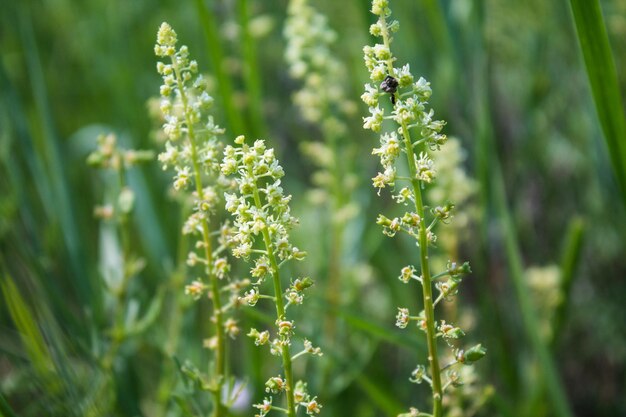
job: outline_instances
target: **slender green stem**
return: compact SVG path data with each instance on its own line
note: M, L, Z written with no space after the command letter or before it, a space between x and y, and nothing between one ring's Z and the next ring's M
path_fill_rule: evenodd
M279 268L273 248L268 228L264 228L262 232L264 242L270 262L275 298L277 320L285 320L285 309L280 278ZM282 344L282 356L283 366L285 373L286 385L285 389L288 406L287 413L289 417L296 417L295 409L294 388L294 384L292 370L292 360L288 344ZM256 207L259 209L263 207L258 189L256 187L253 196Z
M291 359L292 362L296 359L308 353L306 350L303 350L298 353L292 356Z
M217 341L214 373L216 378L216 386L213 392L215 400L215 406L214 417L221 417L226 415L226 410L221 398L222 388L224 383L225 367L225 337L223 327L223 319L221 301L219 291L218 277L211 272L212 260L212 247L208 220L206 216L203 216L201 221L203 244L207 263L206 272L210 281L210 291L213 304L213 312L215 320L215 330ZM200 166L196 141L193 124L189 117L189 106L187 97L185 93L183 81L181 75L181 71L177 64L176 59L172 58L172 65L174 69L185 116L191 152L191 156L194 173L195 183L198 198L201 202L205 200L202 178L202 174Z
M167 413L172 390L175 383L175 374L176 370L175 363L172 358L176 353L179 343L183 312L182 291L184 284L186 272L186 264L185 260L188 252L188 239L182 239L177 249L176 262L177 268L171 274L168 284L168 291L171 295L171 300L169 304L169 310L167 314L167 341L164 347L164 351L169 360L165 362L157 391L157 397L160 407L157 413L157 417L164 417ZM181 212L181 221L184 221L189 215L187 205L183 205Z
M328 215L330 219L330 242L328 256L328 263L326 297L329 304L329 309L325 321L325 334L328 341L336 341L337 319L334 312L340 307L340 286L342 270L342 245L345 226L344 222L337 222L334 216L342 207L345 194L342 184L341 165L339 162L340 154L338 144L338 139L331 133L325 133L326 138L333 155L335 155L335 160L333 164L332 175L333 180L331 192L333 197L332 206Z
M102 361L104 369L108 371L112 369L114 359L125 337L124 323L125 307L125 302L128 284L130 279L129 271L130 249L130 232L128 218L128 214L120 211L118 220L118 228L121 242L122 268L122 275L120 284L115 293L115 303L113 315L113 323L111 343ZM118 187L121 192L126 185L124 163L121 154L117 153L120 160L120 165L117 171L118 175Z
M490 105L492 78L487 33L488 21L488 7L483 0L472 0L473 14L467 36L468 42L466 46L472 56L471 77L467 93L471 101L471 106L474 110L474 130L476 134L474 145L475 172L479 183L479 237L478 241L479 253L472 267L475 271L475 275L479 288L477 292L482 316L492 318L482 323L486 334L492 335L490 344L494 360L488 364L495 368L509 392L517 393L521 391L519 370L515 363L514 350L510 339L507 335L508 329L503 322L504 310L492 300L498 296L494 287L488 278L493 256L489 249L492 238L490 224L494 216L492 188L493 167L491 161L494 150L493 138L494 134ZM499 412L506 413L501 405Z
M432 380L433 404L433 417L440 417L442 414L442 396L443 392L441 382L441 373L437 349L434 312L434 306L432 298L432 282L429 264L428 244L427 233L425 222L424 207L422 199L420 184L417 178L417 171L414 153L411 144L410 134L404 122L401 126L410 174L411 174L413 191L415 198L415 205L416 211L420 218L419 233L420 267L421 271L423 299L427 326L426 331L428 351L428 358Z
M442 398L443 392L441 380L441 373L437 349L434 312L434 306L432 296L432 282L429 264L427 230L425 219L420 183L417 177L417 171L413 146L407 125L403 122L401 126L401 131L404 141L411 182L415 199L415 208L419 218L419 235L420 265L422 281L422 292L426 322L426 332L428 351L428 359L432 381L431 385L433 397L433 417L442 417ZM390 37L384 15L380 16L384 44L390 51ZM393 62L390 58L387 62L389 75L394 76Z

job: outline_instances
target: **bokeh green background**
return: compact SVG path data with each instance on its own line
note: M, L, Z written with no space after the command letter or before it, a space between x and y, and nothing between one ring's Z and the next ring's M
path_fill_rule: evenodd
M128 175L138 198L133 224L133 246L147 261L147 268L133 284L133 300L141 316L156 298L160 299L150 326L123 345L111 373L104 372L97 362L109 339L109 294L98 265L107 254L101 239L106 230L92 214L111 180L84 163L99 133L116 133L123 147L158 150L147 100L159 94L153 47L158 24L167 19L212 81L216 117L231 138L239 134L266 138L281 158L286 171L286 187L303 224L296 243L312 254L300 270L317 277L320 289L300 316L311 339L324 344L320 318L330 314L339 321L344 349L329 350L317 367L310 365L305 370L324 395L325 415L365 417L396 414L411 405L428 403L428 388L408 383L407 378L424 349L424 340L393 327L396 306L419 303L396 279L399 268L415 255L411 242L385 238L375 224L376 215L391 204L369 186L377 164L370 151L378 139L360 128L360 116L367 111L358 98L368 77L362 62L362 46L371 41L367 29L372 20L367 0L313 1L339 35L335 51L350 75L345 89L358 107L347 138L358 150L354 170L361 182L353 196L361 211L347 229L345 260L352 270L342 287L349 302L330 312L323 296L326 241L323 210L312 206L305 197L313 167L298 151L299 142L320 137L317 128L304 123L290 100L299 83L290 79L283 56L285 44L282 34L287 1L272 0L149 1L88 0L0 1L0 269L4 297L0 307L0 414L24 416L116 415L125 416L183 415L177 400L190 401L166 347L172 341L167 319L180 310L175 357L204 367L208 357L201 344L209 332L208 303L185 303L175 276L184 246L179 233L182 214L169 191L169 176L154 162ZM459 138L467 151L465 169L479 184L471 205L476 210L459 252L472 263L474 274L466 280L460 299L460 315L471 323L470 339L486 344L490 354L476 368L482 386L492 385L495 392L477 416L557 416L538 351L520 313L520 292L530 294L534 315L557 330L547 348L574 416L626 416L626 214L593 101L568 1L443 0L395 1L391 5L402 26L394 44L396 55L433 84L432 107L447 122L446 133ZM558 321L542 317L541 298L527 288L524 271L531 266L557 265L572 283L555 288L563 301ZM232 344L230 361L252 399L258 402L271 362L242 337ZM626 3L620 0L601 1L622 97L626 92ZM267 321L262 311L239 315L244 328ZM251 31L246 42L242 25ZM245 405L240 415L253 414ZM194 398L201 410L204 398Z

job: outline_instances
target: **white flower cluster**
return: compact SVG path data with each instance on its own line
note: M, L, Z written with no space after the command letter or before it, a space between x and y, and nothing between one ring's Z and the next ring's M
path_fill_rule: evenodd
M290 213L289 203L292 197L284 195L281 182L284 172L274 154L274 150L266 148L264 140L256 140L252 147L244 143L244 139L241 135L235 140L239 147L227 146L224 151L224 158L221 167L223 175L237 174L236 179L238 193L225 193L226 210L235 216L233 241L235 245L233 255L240 258L249 259L256 239L266 230L270 238L271 249L281 261L292 259L302 260L307 255L289 242L289 230L299 223ZM268 255L261 255L255 261L255 266L251 270L252 276L262 280L270 271Z
M301 82L301 86L293 95L293 100L305 120L319 127L324 142L303 142L300 149L318 169L311 178L315 188L309 192L309 199L315 204L330 203L334 208L331 219L338 224L343 224L358 214L358 207L348 198L340 199L335 190L341 189L345 197L353 191L357 184L356 177L349 168L340 166L346 154L350 152L350 143L344 140L348 133L348 127L345 120L355 112L355 103L347 98L346 89L348 83L343 64L332 51L332 47L337 37L336 33L329 27L326 16L318 11L306 0L289 0L284 35L287 42L285 56L291 77Z
M233 256L254 262L249 274L258 280L239 300L253 307L261 298L273 299L277 312L275 338L271 338L270 332L253 329L248 333L257 346L268 345L272 354L283 358L284 377L271 377L266 384L266 392L271 394L286 393L289 407L295 412L299 406L303 406L308 414L318 414L321 406L305 392L299 402L295 397L294 381L291 372L291 358L290 348L295 327L294 321L287 319L286 310L288 306L301 304L304 299L304 291L314 284L309 277L295 279L286 290L282 289L279 270L281 264L291 259L302 260L307 255L289 241L289 232L299 221L291 215L289 204L292 196L285 196L280 182L284 172L271 148L267 148L263 140L256 140L250 147L243 136L235 138L235 146L226 146L221 169L223 175L234 175L237 188L235 193L226 193L226 210L235 217L233 234L230 239L233 246ZM261 294L260 287L268 277L272 277L274 292L273 296ZM260 410L259 416L265 416L272 408L272 398L254 406ZM312 355L321 355L321 351L305 339L303 352Z
M444 206L447 202L452 201L457 205L462 206L463 210L454 212L454 218L447 227L440 229L438 233L437 245L440 250L438 256L432 257L432 265L443 267L448 258L458 252L458 245L463 241L470 238L470 230L468 226L478 214L473 199L477 191L477 182L467 174L463 166L466 154L458 138L450 137L445 146L442 146L440 152L433 153L432 157L437 170L437 179L427 192L427 199L432 206Z
M390 50L391 34L399 29L398 21L387 22L386 18L391 15L387 0L377 0L373 2L372 12L380 17L378 21L370 26L370 34L383 38L383 43L364 47L364 59L372 82L377 84L367 84L361 98L369 108L370 115L363 118L363 128L377 132L381 132L384 120L389 119L395 121L399 127L396 131L382 133L380 139L381 146L372 152L380 158L384 170L373 179L374 186L380 189L388 186L394 187L396 174L395 162L400 154L400 137L404 136L405 131L416 130L420 138L413 146L424 143L432 150L438 150L446 141L446 136L440 133L445 123L433 119L434 111L426 109L432 92L429 83L421 77L415 82L408 64L396 69L393 64L395 60ZM422 152L418 155L412 152L417 168L417 179L428 184L436 177L432 161L426 152ZM388 94L393 107L388 115L380 100Z
M163 80L160 108L165 121L163 130L167 137L164 150L158 157L164 169L172 168L175 172L173 186L176 191L184 191L194 184L195 190L192 194L194 208L183 226L183 233L197 235L198 239L194 250L189 253L187 262L189 266L204 265L209 275L222 279L226 277L230 269L227 259L219 256L219 252L210 252L209 218L219 206L223 192L231 187L231 182L221 174L219 165L223 147L217 137L224 132L208 113L213 103L213 98L206 92L206 84L202 76L198 74L198 67L196 61L190 60L188 48L184 45L177 49L177 35L169 24L163 22L158 31L155 52L158 57L167 58L167 62L158 62L157 69ZM197 300L207 293L210 287L199 278L185 288L185 292ZM222 227L217 247L223 247L226 243L229 232ZM237 333L234 324L230 322L226 329L231 335Z
M429 258L429 248L437 239L433 228L439 223L449 223L454 205L447 201L430 208L430 215L425 211L424 189L434 183L439 176L431 153L438 152L448 139L441 131L446 123L434 119L434 111L428 108L428 101L432 93L429 82L420 77L416 82L412 75L408 64L400 67L394 66L396 60L391 51L392 36L399 28L398 21L390 20L389 0L373 0L371 12L378 17L377 22L371 25L370 34L380 39L380 43L364 47L364 59L372 82L365 85L365 90L361 97L369 108L369 116L363 118L363 127L380 134L380 145L371 152L379 157L383 169L372 180L378 192L387 187L394 189L393 199L399 204L408 208L403 215L391 219L380 214L376 222L383 227L383 233L391 237L401 231L416 239L420 253L420 275L411 264L402 269L399 278L405 285L416 279L422 286L424 309L419 316L411 316L408 308L398 308L395 325L404 330L413 319L419 328L425 332L428 342L429 375L425 366L420 365L413 373L410 381L418 383L425 380L431 386L433 395L433 416L440 417L442 413L442 400L446 387L460 384L458 373L454 370L447 371L447 381L442 381L442 369L437 351L437 339L441 337L454 352L461 352L454 363L446 368L459 364L468 364L483 357L486 351L479 345L465 352L453 345L465 334L460 328L435 318L435 307L439 302L450 299L457 293L462 275L470 273L469 264L449 262L445 271L432 276ZM398 158L405 155L409 175L398 173ZM467 183L452 184L456 176L446 183L447 187L462 187ZM404 181L408 185L396 191L396 183ZM401 416L412 416L419 413L415 408ZM432 295L433 287L440 292L435 300ZM385 129L387 122L396 128ZM437 281L445 276L449 279Z
M169 62L158 62L157 69L163 80L160 108L165 120L163 127L168 139L165 150L158 157L164 168L173 167L176 172L174 188L178 190L185 189L200 178L194 178L196 165L203 174L214 175L219 172L219 160L221 153L221 146L216 137L224 132L207 113L213 103L213 98L206 92L206 84L202 76L198 74L198 67L196 61L190 60L188 48L183 46L176 50L177 37L175 32L166 22L159 27L155 52L160 57L169 58ZM206 194L217 197L220 193L210 189ZM214 200L210 206L214 207Z
M328 25L326 17L309 4L309 0L290 0L287 9L288 15L285 25L284 36L287 41L285 56L292 77L303 82L303 87L294 94L294 101L299 108L304 118L311 123L320 124L325 133L340 136L344 135L348 129L337 113L349 114L353 112L354 106L346 97L345 92L346 75L341 64L332 53L330 47L338 36Z

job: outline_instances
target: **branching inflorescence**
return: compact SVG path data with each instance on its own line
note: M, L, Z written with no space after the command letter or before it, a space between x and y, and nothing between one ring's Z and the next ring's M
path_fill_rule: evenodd
M419 271L411 264L402 268L399 278L405 284L416 281L421 284L424 310L417 315L412 315L407 308L398 308L396 326L405 328L414 321L418 328L426 333L428 352L428 371L424 365L418 365L412 373L410 381L416 383L427 382L432 388L433 414L421 413L415 408L403 415L408 417L425 416L442 417L442 397L449 386L457 386L462 383L455 366L473 363L485 355L485 350L480 344L465 350L456 346L456 340L465 334L460 328L435 318L435 308L437 304L456 295L463 275L470 272L469 263L448 262L446 270L432 276L429 264L429 248L436 240L434 229L437 224L449 222L454 205L450 203L428 209L423 200L423 192L426 186L436 180L437 172L429 153L438 151L448 138L441 132L444 122L433 119L434 111L427 107L431 92L430 84L421 77L415 82L408 65L394 67L395 59L390 48L392 34L399 29L398 21L387 21L391 13L388 0L372 0L372 13L378 16L378 21L370 26L370 34L382 39L382 43L364 47L364 59L373 84L366 84L362 99L369 107L370 116L364 118L364 127L380 134L380 147L373 150L373 154L379 156L384 170L373 178L373 186L379 190L388 187L397 190L396 181L408 184L393 193L393 198L397 203L409 208L402 216L389 219L381 214L376 222L383 227L383 232L390 237L400 233L406 233L415 239L418 247L420 260ZM452 351L454 360L443 367L440 363L437 341L441 337ZM406 158L408 176L398 175L399 159L403 153ZM386 112L385 105L380 102L388 97L392 108L391 112ZM383 125L386 120L395 124L394 130L384 130ZM433 283L439 294L433 297Z
M113 309L113 326L110 333L112 337L110 345L102 360L104 370L110 370L120 347L129 336L138 333L143 330L154 320L148 312L140 319L128 320L129 287L133 278L139 274L145 266L145 261L134 253L131 240L132 231L130 218L135 205L135 194L128 184L127 171L136 165L154 160L154 152L147 150L128 150L121 148L115 135L99 135L97 140L98 148L89 155L87 162L94 167L115 172L117 183L109 193L114 195L106 204L96 207L93 214L104 221L110 221L114 224L120 243L121 266L116 269L118 274L103 271L107 283L114 302ZM152 305L160 304L160 299L156 296Z
M320 349L313 346L310 341L304 339L302 351L292 356L291 349L295 326L294 321L289 319L287 312L288 307L303 303L305 290L314 283L308 277L293 279L288 288L283 290L280 273L281 266L290 259L302 260L307 254L291 244L288 233L299 221L290 214L289 204L291 197L283 194L281 183L284 172L275 156L273 149L268 149L263 140L256 140L252 146L247 144L243 136L235 138L235 146L227 146L224 152L224 159L221 167L223 175L235 175L238 192L226 194L226 208L235 218L232 240L234 256L255 263L249 273L256 280L240 301L253 307L261 299L268 299L274 302L276 310L276 328L273 337L268 330L260 331L253 328L248 334L258 346L269 345L271 354L281 356L284 374L269 378L266 384L266 393L271 394L284 393L287 399L287 408L274 405L271 395L255 407L259 409L259 417L267 415L271 410L282 411L290 417L295 417L299 407L303 407L308 415L314 415L320 412L321 405L307 393L307 384L301 381L295 382L292 370L292 361L306 354L321 355ZM262 293L262 285L269 276L273 289L272 295Z
M231 400L222 398L226 372L225 348L227 336L234 337L240 332L235 319L226 317L227 310L236 304L238 290L241 283L233 282L225 286L221 282L229 278L230 265L226 257L229 231L228 224L219 222L219 210L222 206L223 194L234 184L220 173L222 146L217 137L224 132L207 113L214 101L206 90L206 83L198 73L197 62L189 59L188 47L182 46L176 50L177 35L166 22L159 28L155 50L156 55L168 59L168 62L158 62L157 69L163 78L161 109L165 119L163 129L168 138L164 151L157 157L165 169L172 167L176 173L173 183L174 190L183 191L192 187L193 211L183 226L183 233L196 237L195 248L189 253L187 263L190 267L201 266L204 274L185 287L185 292L197 300L206 295L212 300L213 310L214 335L205 341L205 346L214 351L214 366L209 380L202 380L202 387L212 393L214 398L214 415L218 417L226 415L226 408ZM231 302L223 305L221 292L232 288Z

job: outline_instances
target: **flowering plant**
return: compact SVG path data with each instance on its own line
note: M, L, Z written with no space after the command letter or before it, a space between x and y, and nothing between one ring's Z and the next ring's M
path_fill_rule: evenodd
M287 310L290 306L303 304L305 291L314 284L309 277L295 278L284 291L280 273L281 266L289 260L303 260L306 254L290 242L289 232L299 221L291 215L289 204L292 196L285 196L280 182L284 172L271 148L267 148L264 141L258 139L250 146L242 135L235 139L235 146L226 146L221 170L224 175L235 175L238 191L226 194L226 208L235 218L232 240L234 256L253 263L250 273L256 280L241 299L243 303L253 306L261 299L268 299L274 302L276 310L275 332L273 338L268 330L260 331L253 328L248 334L257 346L268 345L272 355L281 356L284 374L272 377L266 381L266 392L271 395L255 406L259 411L258 417L264 416L272 410L282 411L290 417L295 417L299 407L303 407L308 415L318 414L322 406L307 391L307 384L301 381L295 382L292 369L292 361L306 354L322 355L320 348L314 347L310 341L304 339L302 351L292 356L291 349L296 327L295 322L288 317ZM273 404L272 394L284 393L287 400L286 409ZM261 289L268 276L271 280L274 295L264 294Z
M443 395L450 386L458 386L462 383L455 366L472 363L485 356L486 350L479 344L465 350L456 346L457 340L464 335L463 329L435 318L435 308L439 303L456 295L463 276L471 272L468 263L448 262L445 270L437 274L432 274L429 262L429 247L436 243L435 225L448 223L453 214L454 204L448 203L427 209L423 197L424 189L437 179L437 171L430 153L438 151L446 143L447 137L441 132L445 123L434 119L434 111L428 108L428 101L432 92L429 83L422 77L415 81L408 64L401 67L394 66L396 59L391 51L392 34L399 29L399 22L389 20L391 13L388 0L373 0L371 12L378 17L378 21L370 26L370 34L381 39L382 43L364 47L364 60L373 84L366 84L362 99L369 107L370 116L364 118L364 127L380 134L380 146L371 152L379 157L383 170L373 178L373 185L379 192L388 186L394 190L393 199L402 206L407 208L403 215L391 219L381 214L376 222L383 227L383 233L391 237L399 233L405 233L414 238L419 249L419 271L413 264L403 267L398 279L405 284L417 282L421 285L424 311L412 316L408 308L398 308L395 325L404 329L413 321L426 336L428 351L428 372L424 365L418 365L412 373L410 381L418 384L425 381L432 388L433 414L421 413L414 407L404 417L427 416L440 417L442 413ZM440 363L437 339L443 339L452 351L454 360L443 367ZM399 159L404 154L409 175L400 175L398 171ZM382 100L388 95L392 110L388 113ZM394 123L394 129L383 129L386 119ZM401 182L407 185L397 190L397 183ZM433 284L439 294L433 297Z

